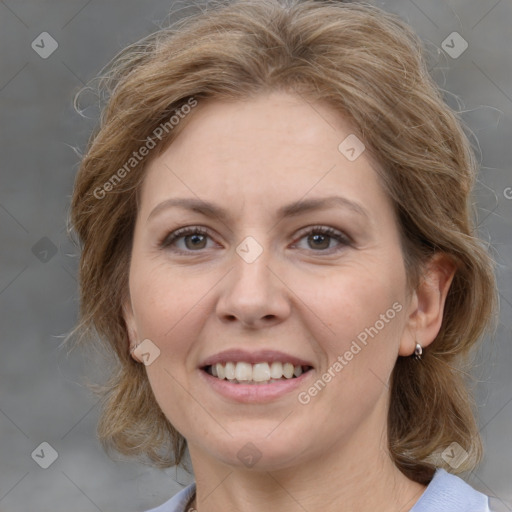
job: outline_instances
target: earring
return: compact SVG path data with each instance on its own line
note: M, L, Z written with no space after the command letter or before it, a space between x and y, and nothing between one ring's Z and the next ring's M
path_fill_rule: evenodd
M414 352L414 357L416 360L420 360L423 352L421 345L418 343L416 343L416 346Z

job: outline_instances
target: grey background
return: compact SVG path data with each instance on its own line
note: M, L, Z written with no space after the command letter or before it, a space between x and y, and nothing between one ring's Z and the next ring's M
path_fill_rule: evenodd
M0 2L1 65L0 70L1 131L0 190L0 334L2 353L0 360L0 511L128 511L145 510L166 500L194 478L181 469L156 470L134 462L108 459L94 436L99 404L83 384L84 376L95 379L82 354L58 349L63 337L73 327L77 314L76 251L65 234L65 220L78 160L74 147L83 150L94 122L94 107L87 108L85 120L73 110L73 95L123 47L154 31L171 11L185 15L184 5L162 0L130 1L68 0L26 1L6 0ZM500 322L495 337L484 344L476 371L481 432L486 446L486 458L477 471L463 476L477 489L496 496L495 510L512 510L512 346L511 342L512 320L512 191L511 156L512 128L512 4L510 0L430 0L381 0L373 3L402 16L433 49L433 75L446 93L447 103L464 111L464 119L479 141L482 165L477 191L479 228L483 238L491 243L496 260L501 300ZM456 30L470 45L459 58L451 58L442 48L442 42ZM56 51L44 60L30 45L43 32L49 32L59 45ZM58 457L48 469L40 468L31 455L45 441L57 451ZM102 368L93 368L98 377L104 375Z

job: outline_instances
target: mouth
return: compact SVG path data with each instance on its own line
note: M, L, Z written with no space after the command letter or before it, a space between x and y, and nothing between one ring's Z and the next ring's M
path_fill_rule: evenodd
M264 361L253 364L242 361L229 361L224 363L219 363L203 366L201 370L220 381L226 381L233 384L258 385L266 385L296 379L314 368L308 365L295 365L290 362L282 362L276 361L268 362Z

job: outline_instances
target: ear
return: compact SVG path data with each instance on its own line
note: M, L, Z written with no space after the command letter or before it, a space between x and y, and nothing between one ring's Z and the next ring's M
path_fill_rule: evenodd
M130 353L133 359L138 362L142 362L133 352L134 348L137 346L139 338L136 326L135 318L132 305L129 298L123 303L123 315L127 329L128 335L127 346L126 348Z
M449 255L442 253L436 253L427 264L424 273L416 290L413 291L408 311L405 329L400 343L399 356L409 356L413 354L417 342L424 348L433 342L440 330L443 318L445 301L457 267L453 260Z

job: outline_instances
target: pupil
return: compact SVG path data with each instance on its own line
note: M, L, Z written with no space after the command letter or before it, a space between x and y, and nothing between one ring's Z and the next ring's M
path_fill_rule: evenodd
M329 244L328 236L320 234L310 235L310 240L312 240L314 245L318 248L328 248ZM320 244L316 243L320 241Z
M199 244L204 241L205 238L204 235L199 234L195 234L187 237L186 241L192 243L186 243L188 249L190 244L191 246L192 244L192 248L196 247L195 248L199 247Z

